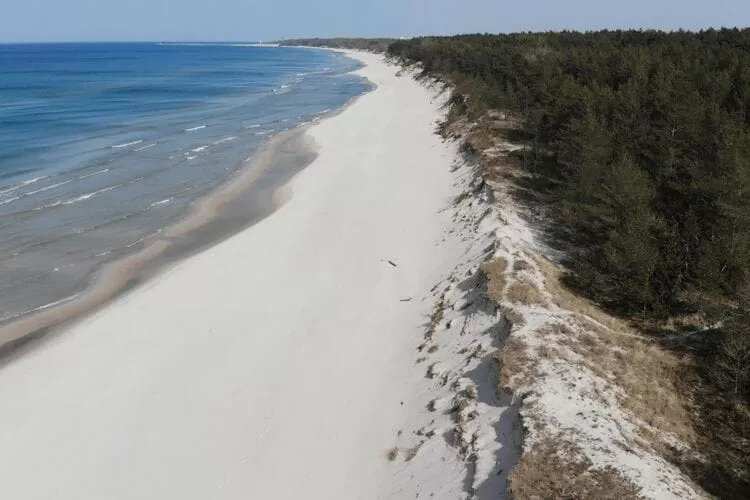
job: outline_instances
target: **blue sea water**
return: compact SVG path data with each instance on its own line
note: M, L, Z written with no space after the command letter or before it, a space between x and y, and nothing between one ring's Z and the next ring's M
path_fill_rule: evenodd
M366 82L351 73L359 64L338 53L309 49L223 44L39 44L31 45L0 45L0 322L64 299L84 287L93 269L124 249L133 248L185 216L191 205L229 179L270 136L323 116L368 89Z

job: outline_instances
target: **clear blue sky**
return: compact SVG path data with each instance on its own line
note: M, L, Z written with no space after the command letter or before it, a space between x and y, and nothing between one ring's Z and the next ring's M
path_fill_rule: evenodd
M399 0L66 0L4 0L0 20L0 42L29 41L179 40L183 41L248 40L319 36L410 36L424 34L449 34L465 32L507 32L533 30L624 28L695 29L709 27L750 25L750 0Z

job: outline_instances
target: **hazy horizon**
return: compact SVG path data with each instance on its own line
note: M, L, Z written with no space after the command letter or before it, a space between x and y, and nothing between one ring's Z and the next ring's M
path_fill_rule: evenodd
M553 0L531 0L522 5L502 0L465 0L458 9L450 0L384 0L362 4L353 4L340 0L319 0L315 3L298 0L281 0L274 2L248 2L240 0L216 0L209 4L196 0L165 0L157 5L151 0L132 0L128 2L73 0L63 3L56 0L28 0L7 7L0 22L0 43L89 42L246 42L319 37L408 37L424 35L448 35L462 33L503 33L507 32L616 29L697 30L711 28L743 28L750 24L750 4L739 0L727 0L718 7L712 2L694 0L632 1L627 3L611 1L573 0L562 4Z

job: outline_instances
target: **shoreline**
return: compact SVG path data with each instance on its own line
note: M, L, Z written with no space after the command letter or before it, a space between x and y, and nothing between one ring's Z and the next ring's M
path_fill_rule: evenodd
M0 395L7 409L0 413L0 487L3 496L31 498L180 498L189 499L280 498L413 498L419 491L455 498L465 488L465 462L437 428L419 458L388 459L394 445L416 455L420 446L417 419L437 417L426 408L437 380L424 376L428 365L416 360L425 337L425 322L435 305L431 290L452 275L455 263L466 253L467 244L456 231L453 207L458 179L467 177L466 169L456 171L458 147L434 134L447 95L407 77L376 54L358 54L368 65L359 72L377 86L341 112L306 131L317 146L317 157L277 194L287 199L270 217L189 258L81 320L53 340L2 368Z
M171 267L240 233L277 211L285 201L280 195L294 176L312 163L317 156L315 144L310 140L308 132L311 127L343 112L360 98L374 89L370 89L360 95L353 97L342 106L297 127L277 133L253 153L229 179L201 198L179 220L163 229L158 236L139 249L102 264L89 275L86 285L79 291L58 301L0 322L0 371L9 363L33 349L49 338L63 333L78 322L168 271Z

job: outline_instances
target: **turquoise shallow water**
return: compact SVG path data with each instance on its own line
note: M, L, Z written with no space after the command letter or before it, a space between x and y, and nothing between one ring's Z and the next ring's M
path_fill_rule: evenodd
M97 266L119 255L138 249L186 214L197 200L205 197L242 168L264 142L276 134L311 121L339 107L369 87L362 79L350 74L359 64L340 54L317 50L225 44L43 44L35 45L0 45L0 323L69 298L83 290Z

